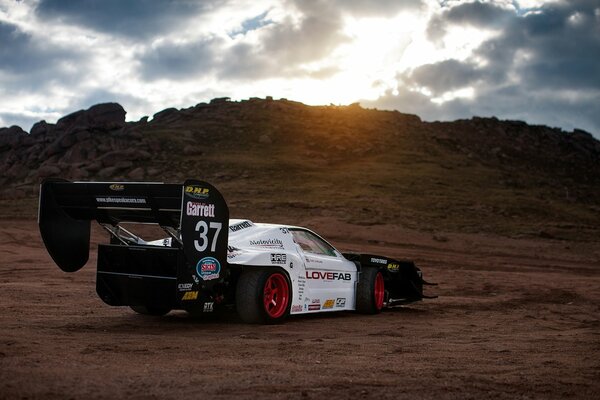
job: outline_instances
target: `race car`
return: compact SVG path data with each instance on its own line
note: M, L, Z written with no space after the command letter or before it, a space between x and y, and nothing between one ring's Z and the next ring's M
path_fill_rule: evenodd
M108 182L73 182L57 179L47 179L41 183L38 221L42 239L54 262L65 272L76 272L88 262L89 254L91 221L96 220L110 235L110 243L98 245L96 292L106 304L113 306L128 306L139 314L162 315L179 308L193 314L214 313L234 307L243 321L250 323L279 323L290 315L354 310L361 313L374 314L385 308L431 298L423 294L423 285L427 285L419 268L411 261L399 260L379 255L341 252L313 231L299 226L256 223L246 219L229 219L229 210L221 193L209 183L197 180L186 180L184 184ZM158 224L168 236L163 239L146 241L122 226L128 224Z

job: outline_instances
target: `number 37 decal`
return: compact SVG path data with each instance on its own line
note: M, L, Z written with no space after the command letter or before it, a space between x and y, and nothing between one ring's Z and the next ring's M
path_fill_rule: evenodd
M195 231L199 233L199 240L194 240L194 244L195 248L198 252L204 252L210 243L210 251L215 252L217 242L219 234L222 228L222 222L210 222L209 226L205 221L199 221L195 227ZM214 234L211 239L209 230L214 230Z

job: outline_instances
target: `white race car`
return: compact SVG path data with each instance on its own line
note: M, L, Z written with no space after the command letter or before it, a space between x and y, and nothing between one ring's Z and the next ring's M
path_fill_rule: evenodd
M174 309L183 309L193 313L213 313L234 306L242 319L250 323L278 323L289 315L350 310L366 313L379 313L383 308L422 300L425 296L422 289L425 282L419 269L411 262L370 254L342 253L320 236L308 229L295 226L254 223L249 220L230 219L227 205L218 190L206 182L188 180L184 184L75 182L54 179L44 181L41 186L39 220L41 234L48 251L58 266L66 272L77 271L87 263L89 253L90 221L96 219L110 234L112 243L98 245L97 293L105 303L115 306L128 306L140 314L163 315ZM170 237L160 240L146 241L126 229L120 224L127 223L151 223L160 225Z

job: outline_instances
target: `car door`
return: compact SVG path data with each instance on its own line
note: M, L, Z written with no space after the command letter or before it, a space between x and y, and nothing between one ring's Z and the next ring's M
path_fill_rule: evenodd
M303 229L290 229L299 254L303 262L306 291L305 302L306 311L350 309L354 308L354 294L357 277L357 272L355 264L347 260L332 246L313 232Z

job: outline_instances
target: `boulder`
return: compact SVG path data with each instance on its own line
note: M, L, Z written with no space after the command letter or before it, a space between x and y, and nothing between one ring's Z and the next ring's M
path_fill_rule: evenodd
M116 103L102 103L93 106L86 110L79 110L62 118L57 121L56 128L63 131L75 132L88 130L89 128L104 129L111 129L123 127L125 124L125 118L126 112L120 104Z
M179 111L175 108L168 108L154 114L153 117L153 121L157 121L166 119L168 117L172 116Z
M45 166L41 166L38 170L38 177L43 178L53 176L57 176L60 174L61 170L58 166L52 165L43 165Z
M266 134L264 134L259 137L259 143L265 144L269 144L272 143L272 140L270 136Z
M72 126L78 123L82 122L86 119L85 110L79 110L59 119L56 124L56 129L63 131L65 131Z
M129 172L127 175L128 178L136 181L140 181L144 179L145 175L144 169L142 167L138 167Z
M45 120L41 120L33 125L30 130L30 135L32 136L36 136L43 135L49 132L50 128L50 127L49 123L48 125Z
M108 167L103 169L98 172L98 177L104 179L110 178L114 176L116 174L117 170L117 168L115 167Z
M18 126L12 126L8 128L0 128L0 150L4 148L13 148L18 146L25 137L26 137L27 133Z
M125 126L125 118L126 112L120 104L116 103L101 103L103 104L98 104L91 107L86 111L89 123L89 126L97 128L119 128Z

